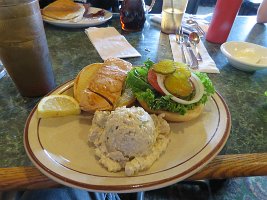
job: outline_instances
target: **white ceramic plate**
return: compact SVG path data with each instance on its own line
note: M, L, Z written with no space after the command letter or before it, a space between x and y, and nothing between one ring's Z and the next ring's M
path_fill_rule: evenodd
M267 48L262 46L251 43L245 42L240 42L230 41L232 42L227 42L221 45L221 49L222 53L226 56L230 64L236 68L245 71L254 71L258 70L265 69L267 68Z
M149 190L164 187L182 180L192 175L198 171L211 161L220 151L226 142L231 128L231 119L229 111L226 104L220 95L216 93L207 104L203 113L198 119L184 123L172 123L171 126L173 133L171 133L171 141L168 146L165 153L156 161L150 169L139 173L138 176L126 177L123 172L113 173L109 172L98 163L94 155L93 149L88 145L87 138L92 116L84 113L78 116L70 116L58 118L42 119L37 118L36 106L29 116L25 125L24 140L25 149L29 157L36 167L43 173L50 178L60 183L68 186L81 188L92 191L113 192L133 192ZM70 81L53 91L52 94L62 94L73 95L73 81Z
M56 26L70 28L83 28L92 26L96 26L104 23L110 19L112 18L112 13L106 10L105 11L105 15L102 17L89 18L85 18L83 17L80 21L76 22L70 21L66 21L50 19L43 16L43 21ZM102 9L99 8L91 7L90 8L89 13L95 13Z

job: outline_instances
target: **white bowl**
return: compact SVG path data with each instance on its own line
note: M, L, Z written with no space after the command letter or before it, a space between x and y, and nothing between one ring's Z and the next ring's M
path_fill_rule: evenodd
M227 42L221 45L221 50L223 54L227 57L229 63L234 67L241 70L246 71L254 71L258 70L265 69L267 68L267 48L262 46L251 43L245 42L237 42L231 41L233 42Z

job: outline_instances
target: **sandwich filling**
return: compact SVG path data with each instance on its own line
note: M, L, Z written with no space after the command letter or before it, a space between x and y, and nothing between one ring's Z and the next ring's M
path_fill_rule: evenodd
M181 115L185 115L188 111L193 110L198 107L198 106L207 102L209 96L213 94L215 90L211 81L208 76L204 73L197 72L193 72L189 71L192 77L188 80L195 84L194 85L192 92L178 102L176 99L181 98L174 95L177 88L181 86L181 85L172 82L170 92L163 91L163 81L166 85L166 78L164 79L159 76L155 75L155 80L149 81L149 72L154 64L152 61L149 60L144 63L144 66L139 66L134 68L129 72L127 77L126 82L127 87L131 88L138 101L144 101L148 105L149 109L154 110L161 110L176 113ZM185 65L182 63L174 63L177 65ZM151 82L156 82L152 86ZM198 88L195 87L198 86Z

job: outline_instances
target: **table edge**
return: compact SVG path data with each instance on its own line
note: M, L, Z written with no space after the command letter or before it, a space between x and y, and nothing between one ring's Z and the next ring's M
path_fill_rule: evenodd
M210 179L224 179L237 177L260 176L267 176L267 153L253 153L251 154L242 154L220 155L216 156L210 163L198 172L192 176L186 179L191 181L195 180ZM19 190L26 190L37 189L50 188L61 187L62 185L52 180L46 176L41 173L36 167L32 166L25 167L24 165L20 167L0 168L0 191Z

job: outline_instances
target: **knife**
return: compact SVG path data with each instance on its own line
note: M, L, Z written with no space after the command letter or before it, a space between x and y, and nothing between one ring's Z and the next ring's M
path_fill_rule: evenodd
M185 39L184 43L186 46L187 51L191 60L190 67L193 69L197 69L199 65L198 62L198 61L192 49L189 40L188 42L188 37L185 37Z

